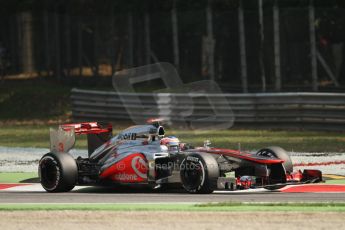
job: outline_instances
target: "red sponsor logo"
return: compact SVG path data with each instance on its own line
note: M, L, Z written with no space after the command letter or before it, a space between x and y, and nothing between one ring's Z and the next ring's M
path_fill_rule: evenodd
M110 179L115 181L127 183L138 182L145 182L147 179L148 165L146 160L144 156L140 153L135 153L127 157L116 163L101 173L100 177L103 178L110 178Z

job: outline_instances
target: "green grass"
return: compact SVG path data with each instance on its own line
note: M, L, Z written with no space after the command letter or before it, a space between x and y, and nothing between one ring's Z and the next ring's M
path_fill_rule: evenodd
M42 147L49 148L49 126L45 125L7 125L3 124L5 125L1 125L0 134L0 146L15 147Z
M189 143L198 146L203 145L203 141L207 139L211 140L212 146L237 149L240 142L242 150L252 150L274 145L280 146L289 151L304 152L345 152L345 133L341 132L327 132L305 131L286 131L264 130L240 130L236 129L215 131L201 131L197 132L182 130L170 130L167 128L166 135L175 135L179 137L181 141ZM49 148L49 125L28 125L2 124L0 130L0 146L17 147L40 147ZM87 145L85 136L77 136L76 148L86 148ZM128 122L117 123L114 130L114 134L118 132L122 129L128 127Z
M13 147L31 147L48 148L50 147L49 132L50 127L56 128L59 125L33 125L9 124L11 125L5 124L0 125L0 146ZM75 148L87 148L87 143L85 134L77 137ZM119 131L118 129L113 132Z
M9 204L0 204L0 211L8 211L31 210L35 211L42 210L88 210L127 211L242 211L246 212L251 211L292 211L315 212L345 212L345 203L228 203L196 204L185 204L187 203L173 204L168 203L164 204L157 203L151 204L75 204L23 204L11 203Z
M0 172L0 183L18 183L22 181L27 179L36 178L38 177L37 172L12 172L8 173Z
M196 133L185 131L177 131L176 134L181 140L200 145L206 139L211 140L213 146L238 149L238 142L241 146L241 149L246 150L260 149L261 148L274 145L282 147L288 151L305 152L345 152L345 133L333 132L300 131L287 131L265 130L238 130L213 131L205 131Z
M329 184L345 184L345 180L340 179L337 179L333 180L326 180L326 182L324 183Z

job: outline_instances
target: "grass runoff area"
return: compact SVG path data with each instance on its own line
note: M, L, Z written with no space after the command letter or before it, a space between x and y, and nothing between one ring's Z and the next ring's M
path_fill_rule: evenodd
M37 172L0 172L0 183L17 183L22 182L28 179L35 178L39 177L38 176Z
M178 203L174 204L170 203L159 203L137 204L99 204L101 203L94 204L90 203L86 204L60 204L56 203L52 204L47 203L33 204L19 204L15 203L5 204L0 204L0 211L34 211L45 210L49 211L62 210L74 210L97 211L103 210L104 211L245 211L288 211L311 212L345 212L345 203L251 203L229 202L224 203L212 203L198 204Z
M166 128L166 135L175 135L183 142L190 143L196 146L202 146L205 139L211 140L212 146L226 148L238 149L239 142L241 146L241 150L256 150L270 146L280 146L288 151L303 152L345 152L345 132L329 132L307 131L290 131L268 130L248 130L234 129L226 130L204 131L172 130ZM49 127L57 127L57 125L47 125L7 124L5 123L0 125L0 146L13 147L34 147L49 148ZM86 136L77 136L76 148L87 148ZM114 135L121 130L127 127L130 124L127 122L114 124Z

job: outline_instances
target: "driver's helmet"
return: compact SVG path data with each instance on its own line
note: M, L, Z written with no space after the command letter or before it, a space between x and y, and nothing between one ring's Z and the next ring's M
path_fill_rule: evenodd
M160 144L163 145L167 146L169 152L171 152L175 153L179 152L179 148L180 142L178 138L174 136L167 136L169 137L165 137L160 140Z

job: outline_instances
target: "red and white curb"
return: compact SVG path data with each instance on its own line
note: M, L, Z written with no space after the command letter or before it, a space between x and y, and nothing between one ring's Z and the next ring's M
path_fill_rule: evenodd
M0 184L0 191L5 190L16 189L14 188L21 187L30 185L32 184L19 184L7 183L3 183L5 184Z
M345 193L345 185L329 184L307 184L303 185L290 185L280 189L281 192L290 193Z

